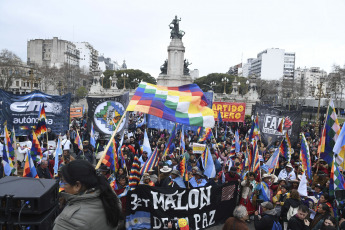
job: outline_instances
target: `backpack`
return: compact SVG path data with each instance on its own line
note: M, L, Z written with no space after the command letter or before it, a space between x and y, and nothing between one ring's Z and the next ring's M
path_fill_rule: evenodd
M293 217L296 213L297 215L298 207L295 207L295 208L291 206L290 207L287 213L287 220L289 221L291 217Z
M273 222L272 230L282 230L282 227L280 223L276 221Z

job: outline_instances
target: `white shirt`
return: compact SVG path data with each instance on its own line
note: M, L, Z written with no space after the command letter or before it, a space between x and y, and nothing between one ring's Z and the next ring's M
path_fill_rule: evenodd
M64 140L62 140L63 150L70 150L71 143L70 140L66 139Z
M3 157L3 148L4 146L1 142L0 144L0 157Z
M293 170L289 173L285 170L287 169L282 169L284 170L281 170L278 176L278 180L283 179L283 180L287 179L288 180L292 180L296 179L296 176L294 171Z

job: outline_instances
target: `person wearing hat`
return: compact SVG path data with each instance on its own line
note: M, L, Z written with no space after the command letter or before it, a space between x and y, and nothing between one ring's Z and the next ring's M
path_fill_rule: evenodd
M292 180L296 179L296 175L293 169L293 165L292 167L291 163L287 163L285 167L285 169L281 170L278 176L278 179L291 180Z
M292 179L294 180L289 180L289 182L291 185L291 190L294 189L298 190L299 184L300 183L298 179Z
M193 176L194 177L190 178L189 183L193 188L202 187L206 185L207 183L207 182L203 177L203 175L201 171L199 170L194 173L193 172Z
M256 230L263 230L272 229L274 224L280 225L277 215L277 213L272 203L268 201L264 201L266 202L261 203L262 213L260 217L258 211L255 211L254 216L254 225ZM281 230L281 225L280 228Z
M144 173L143 176L143 183L142 184L150 186L155 186L155 185L151 180L150 175L148 173Z
M160 169L160 173L159 184L160 187L169 187L171 182L170 172L173 170L169 167L170 166L165 165Z
M172 170L171 174L170 174L172 185L170 186L177 188L186 188L185 184L182 178L181 176L180 178L180 172L177 170Z
M271 183L271 179L272 179L271 175L267 174L264 174L262 177L262 182L257 185L256 189L258 193L258 198L264 201L271 201L272 194L272 190L270 189Z
M94 156L92 152L89 148L89 141L83 141L83 149L79 151L77 155L77 159L81 159L89 161L89 163L93 164L95 162L93 162L94 160Z
M190 172L191 172L193 168L197 167L197 164L196 159L189 159L187 167L187 171Z

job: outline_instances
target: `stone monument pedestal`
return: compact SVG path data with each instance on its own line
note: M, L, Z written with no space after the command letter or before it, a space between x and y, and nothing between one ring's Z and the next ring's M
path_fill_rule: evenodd
M185 48L181 39L175 38L173 38L170 43L168 47L168 57L167 74L162 74L162 73L158 76L157 83L159 85L172 87L170 86L179 86L189 84L191 84L193 81L190 75L184 75L184 56Z

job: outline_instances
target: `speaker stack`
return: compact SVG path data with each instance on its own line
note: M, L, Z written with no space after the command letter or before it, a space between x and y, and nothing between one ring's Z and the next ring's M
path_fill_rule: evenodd
M54 221L58 214L58 184L55 180L51 179L26 178L20 177L13 177L9 176L0 180L0 230L17 230L21 229L48 230L53 228Z

